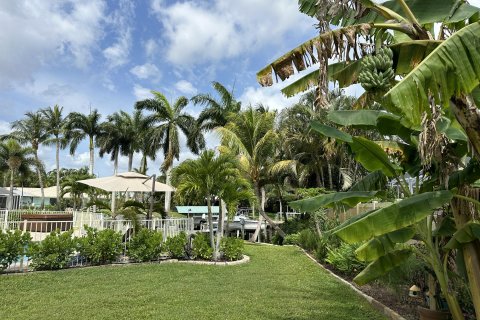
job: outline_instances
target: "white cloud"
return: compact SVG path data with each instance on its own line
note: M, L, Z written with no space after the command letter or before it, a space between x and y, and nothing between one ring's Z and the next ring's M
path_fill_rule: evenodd
M135 96L137 100L143 100L148 99L153 97L151 90L141 86L142 85L135 84L133 89L133 93Z
M283 43L287 33L293 30L297 33L311 29L314 21L298 12L297 2L288 0L278 0L273 2L268 0L245 0L241 1L217 0L210 2L199 1L175 2L167 7L161 0L152 1L151 7L164 27L164 34L168 43L166 56L169 61L175 64L184 66L236 57L244 53L257 50L268 45Z
M113 28L117 30L117 37L115 42L110 46L103 50L103 54L110 68L120 67L128 62L132 41L132 29L130 25L134 17L134 3L129 0L122 0L119 4L119 9L113 12L113 13L109 20Z
M160 76L160 70L154 64L150 63L147 63L142 65L138 65L130 69L130 73L131 73L140 79L147 79L151 78L158 79Z
M74 156L70 155L67 158L68 162L72 164L76 167L79 167L88 166L90 161L90 155L88 151L86 152L85 152L73 155Z
M291 98L287 98L282 94L277 86L272 87L247 87L244 91L240 98L240 100L244 106L251 104L253 106L261 104L267 107L271 110L280 110L289 106L299 101L299 95Z
M10 123L6 121L0 120L0 135L4 135L9 133L11 132Z
M16 1L1 1L0 6L0 42L4 48L0 51L0 86L8 87L17 82L24 82L30 80L32 74L43 65L55 62L55 58L60 57L71 59L77 67L84 68L92 61L92 52L101 37L103 32L101 27L106 6L104 0L90 0L80 1L70 0L56 1L30 0L18 0Z
M185 80L180 80L175 84L175 88L182 93L188 95L192 95L196 94L198 90L193 86L193 84Z
M157 52L159 48L157 42L153 39L148 39L144 44L145 53L148 58L150 58L154 56Z

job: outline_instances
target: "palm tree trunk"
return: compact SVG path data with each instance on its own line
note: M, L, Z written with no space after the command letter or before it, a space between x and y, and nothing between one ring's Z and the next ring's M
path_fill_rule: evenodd
M165 213L168 214L170 210L171 200L171 193L172 192L169 191L165 192ZM172 166L170 166L166 171L166 183L167 185L171 185L171 174Z
M324 189L325 185L325 180L323 167L324 166L320 167L320 173L322 182L321 187L323 187Z
M328 174L329 182L329 186L330 190L333 190L333 184L332 169L330 163L327 163Z
M94 165L94 140L92 136L90 137L89 146L90 157L89 168L89 174L92 175L93 175Z
M41 192L41 209L44 209L45 198L44 191L43 176L42 178L41 165L40 160L38 156L38 150L36 149L34 149L34 154L36 165L36 169L39 181L40 188Z
M128 172L131 172L132 171L133 161L133 152L132 152L127 156L129 157L128 162Z
M60 143L57 136L56 147L56 191L57 205L56 203L57 210L60 210L60 165L59 155L60 147Z
M219 215L217 229L216 239L214 255L215 259L215 261L219 259L220 246L221 240L223 236L224 223L225 211L225 202L221 199L220 198Z
M265 219L272 228L276 230L279 235L283 238L284 238L286 234L285 233L268 215L266 215L261 205L259 207L259 212L261 216ZM256 198L258 203L261 203L261 194L260 187L258 183L259 182L254 182L254 186Z
M112 192L112 196L111 207L112 217L115 217L116 207L116 192L114 191ZM118 167L118 151L113 151L115 152L114 161L114 175L117 175Z
M144 153L142 156L140 167L140 173L145 174L146 174L147 161L147 157Z
M316 185L318 188L322 187L322 182L320 171L318 167L315 167L315 173Z
M208 194L207 199L208 216L209 232L210 242L211 248L215 248L214 236L213 231L213 219L211 207L211 196L209 195ZM216 256L214 256L214 259L216 259Z
M8 211L13 209L14 195L13 197L14 176L14 171L12 170L10 170L10 183L9 198L9 202L7 206Z

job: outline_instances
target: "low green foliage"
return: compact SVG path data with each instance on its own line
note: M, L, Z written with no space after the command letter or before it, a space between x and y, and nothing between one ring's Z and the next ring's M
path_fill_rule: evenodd
M244 243L243 239L231 237L225 237L221 239L220 249L221 251L226 260L233 261L242 259L244 251Z
M162 252L162 248L163 236L161 232L157 232L146 228L143 228L135 235L128 245L128 253L129 258L137 262L143 262L148 261L155 260L159 258Z
M122 252L123 248L122 243L122 238L121 234L111 229L106 229L99 231L96 229L85 226L87 233L84 237L78 239L78 250L81 256L87 259L91 264L102 264L114 262Z
M187 237L185 232L181 232L176 236L168 238L166 242L165 243L165 247L168 252L172 258L184 258L186 253L185 252L185 247L187 243Z
M299 241L300 233L296 233L292 234L287 234L284 239L283 242L284 245L299 245Z
M4 270L12 263L16 261L23 256L25 252L25 248L29 243L31 239L30 235L28 232L22 235L22 232L19 230L3 232L0 229L0 273Z
M197 233L193 241L193 254L195 258L198 258L206 260L211 260L212 258L213 253L213 249L210 247L209 238L207 233Z
M310 252L314 252L317 248L318 240L319 238L316 232L311 229L304 229L299 233L298 240L299 245L304 249Z
M357 273L363 269L367 265L363 262L359 261L356 257L355 250L360 246L357 244L349 244L342 242L340 246L336 248L331 249L327 248L328 252L325 261L331 265L336 269L344 273L349 275L353 275Z
M73 230L62 233L58 230L51 232L44 240L38 243L31 243L28 252L31 262L30 266L35 270L53 270L66 268L70 265L71 257L75 249L75 245L76 241L72 237Z

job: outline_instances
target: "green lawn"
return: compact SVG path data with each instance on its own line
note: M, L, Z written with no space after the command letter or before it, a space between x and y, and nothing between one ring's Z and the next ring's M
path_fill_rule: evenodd
M363 300L320 268L296 248L247 245L247 253L251 258L250 263L237 266L215 266L176 264L153 264L98 267L16 275L0 276L0 319L192 319L370 319L384 319Z

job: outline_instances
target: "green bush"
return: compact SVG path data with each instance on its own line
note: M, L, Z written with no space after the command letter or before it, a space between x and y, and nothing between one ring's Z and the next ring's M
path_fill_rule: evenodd
M287 234L284 239L283 242L284 245L299 245L299 241L300 233L296 233L292 234Z
M311 229L303 229L299 234L298 238L298 242L301 247L307 251L312 252L314 252L317 248L318 240L319 238L316 232Z
M142 262L154 260L159 258L162 252L162 248L163 236L161 232L157 232L146 228L143 228L135 235L128 245L128 256L133 260L138 262Z
M213 253L213 249L211 248L208 234L204 233L198 233L193 240L193 254L195 258L198 258L206 260L211 260L212 258Z
M75 249L75 245L76 241L72 237L73 230L62 233L57 229L56 231L52 231L44 240L38 243L31 243L28 252L31 262L30 266L35 270L56 270L68 267L71 260L71 256Z
M315 256L316 259L321 262L325 262L328 253L328 249L333 250L337 248L341 245L341 241L340 240L337 236L333 235L330 233L323 233L321 237L318 237L316 248L314 252Z
M123 248L121 234L111 229L106 229L99 231L96 229L86 226L87 235L78 239L78 250L81 256L87 259L91 264L102 264L114 262L122 252Z
M187 243L187 237L185 232L180 232L177 236L171 237L167 239L165 245L166 249L172 258L184 258L186 253L185 251L185 247Z
M25 253L25 248L29 243L31 239L28 232L24 234L19 230L12 231L8 231L4 233L0 229L0 273L4 270L12 263L23 257Z
M325 261L331 265L336 269L347 275L354 275L364 268L367 265L363 262L359 261L356 257L355 250L360 246L357 244L348 244L342 242L340 246L336 248L327 248L328 252Z
M244 251L244 243L243 239L231 237L226 237L222 238L220 246L221 246L221 251L226 260L230 261L242 259Z

